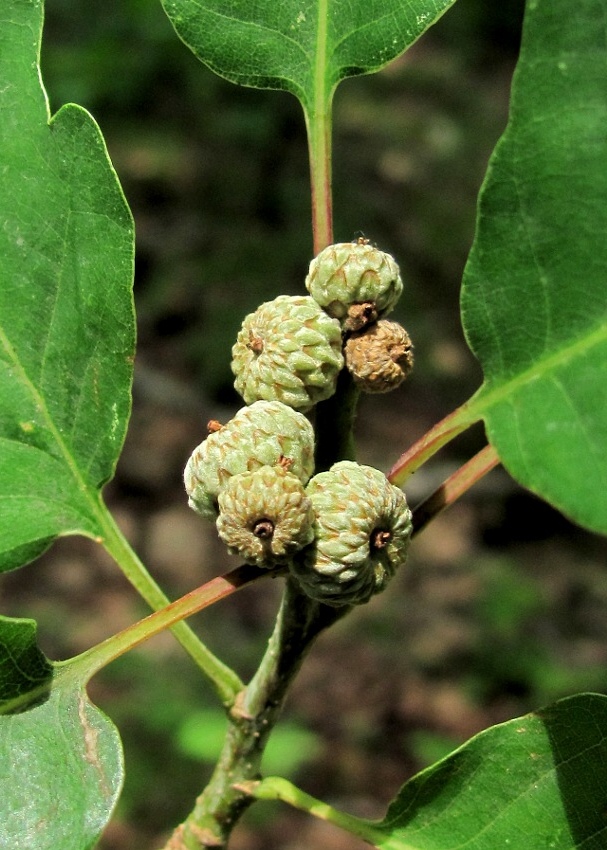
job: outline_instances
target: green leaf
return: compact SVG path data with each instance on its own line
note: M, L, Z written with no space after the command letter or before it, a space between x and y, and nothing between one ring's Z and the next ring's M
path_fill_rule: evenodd
M121 743L115 726L88 700L82 678L85 668L64 664L52 665L37 648L35 624L30 621L0 618L0 847L15 850L84 850L94 847L110 817L121 789L123 778L123 764Z
M308 113L313 113L316 101L327 99L340 80L350 76L377 71L406 50L455 0L283 0L276 2L259 0L162 0L164 8L178 34L197 56L215 72L233 82L248 86L286 90L297 96Z
M604 815L607 780L607 697L587 694L563 700L550 707L485 731L441 762L418 775L403 787L379 827L390 834L377 845L384 850L444 850L464 846L469 850L494 850L499 847L513 847L519 850L572 850L576 848L599 850L607 845L607 822Z
M484 369L485 382L468 407L470 416L485 419L489 439L512 476L584 526L607 533L607 238L607 85L606 0L534 0L528 3L521 54L515 76L509 125L493 156L480 200L477 233L466 271L462 296L462 316L469 343Z
M97 537L101 532L98 510L98 489L111 478L123 442L130 409L134 326L131 284L133 272L133 228L130 213L109 160L101 133L90 115L77 105L66 105L51 119L38 72L43 3L4 0L0 14L0 163L0 252L3 260L0 275L0 569L9 569L33 558L58 535L78 532Z
M33 702L47 698L53 673L52 665L38 648L36 642L36 625L34 621L22 619L12 619L0 616L0 713L7 713L25 709Z
M250 789L259 799L281 799L331 822L385 850L494 850L505 847L520 850L602 850L607 844L607 820L605 816L605 789L607 785L607 696L584 694L562 700L547 708L486 730L438 763L420 773L404 785L381 822L366 820L347 815L319 802L282 779L270 777Z

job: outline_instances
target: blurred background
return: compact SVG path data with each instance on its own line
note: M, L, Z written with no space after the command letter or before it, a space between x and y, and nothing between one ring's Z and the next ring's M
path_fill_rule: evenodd
M71 100L86 106L99 122L135 218L137 243L135 292L139 335L132 420L118 472L105 494L128 538L169 595L175 598L238 563L223 552L213 529L188 509L180 475L192 448L204 438L208 419L226 420L240 405L231 383L230 350L244 315L280 293L301 294L312 248L306 139L300 106L289 94L241 89L214 76L178 41L157 0L109 0L101 5L74 0L47 0L42 66L52 110ZM303 667L265 760L266 773L283 773L314 794L359 815L379 817L404 780L487 726L580 690L607 691L607 584L605 541L572 525L497 469L417 538L409 563L386 593L354 612L320 640ZM391 395L363 399L358 420L359 460L386 470L410 444L472 393L481 382L481 371L465 345L457 311L461 276L473 235L476 199L491 151L506 123L510 81L518 50L523 1L460 0L409 52L379 74L342 82L335 101L334 184L336 242L364 235L397 257L407 289L395 317L407 327L415 343L416 367L408 383ZM92 682L91 695L118 725L126 747L126 786L114 820L100 843L101 850L152 850L162 845L206 782L219 748L225 722L213 694L173 639L165 634L105 670ZM0 593L3 613L37 618L42 648L53 659L70 657L148 612L113 563L87 540L62 540L37 563L3 578ZM196 631L246 679L253 673L270 633L280 594L279 581L249 588L191 620ZM233 850L355 850L368 845L285 806L254 805L233 836ZM472 429L419 472L407 492L413 506L482 445L482 429Z

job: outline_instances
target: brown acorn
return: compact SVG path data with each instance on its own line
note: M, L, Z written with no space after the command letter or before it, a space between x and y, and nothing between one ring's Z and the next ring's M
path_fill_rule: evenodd
M380 321L350 336L346 343L344 350L346 366L352 375L356 384L366 393L385 393L398 387L410 373L413 365L413 346L407 331L397 322L385 320Z

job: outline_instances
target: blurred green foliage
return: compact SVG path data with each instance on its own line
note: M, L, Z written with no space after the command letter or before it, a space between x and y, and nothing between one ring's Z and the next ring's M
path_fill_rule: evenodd
M452 736L443 735L423 730L415 730L409 737L409 745L412 751L422 768L429 766L449 755L461 742Z
M291 721L280 724L273 734L264 753L263 768L264 773L292 777L302 765L318 756L322 749L321 741L316 735ZM188 714L179 725L176 736L177 748L185 755L213 765L219 757L227 725L224 713L217 708L197 709Z
M576 663L571 654L560 655L555 649L556 636L549 633L555 628L552 601L547 596L544 583L536 576L524 571L516 560L499 559L482 559L477 565L482 583L482 591L474 605L473 618L478 627L479 637L467 682L474 699L480 703L486 703L505 693L522 699L531 706L543 705L580 690L604 690L607 686L607 672L603 663ZM572 614L572 608L561 613L566 618ZM595 575L594 590L598 589Z

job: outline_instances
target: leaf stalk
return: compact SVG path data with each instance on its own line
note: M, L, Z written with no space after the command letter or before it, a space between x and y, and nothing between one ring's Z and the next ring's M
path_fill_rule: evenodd
M331 157L332 134L331 125L331 102L321 105L321 109L310 116L305 112L308 137L311 186L312 220L314 256L333 242L332 180Z
M375 823L340 811L308 794L287 780L281 777L268 777L256 783L251 783L243 787L258 800L279 800L343 829L359 837L376 846L380 846L387 837L386 833L377 827Z
M441 484L438 488L413 511L413 535L417 534L435 517L458 499L471 487L501 462L495 450L491 445L487 445Z
M122 533L104 503L100 499L99 518L104 533L99 541L118 564L129 581L151 608L160 616L157 622L162 624L164 615L160 609L172 608L170 601L149 573ZM214 655L198 638L187 623L181 621L185 617L217 600L213 598L205 603L203 598L194 597L194 605L203 602L197 609L176 616L171 629L176 638L213 685L222 703L227 706L231 706L236 696L242 687L242 682L235 672ZM200 594L203 589L214 585L213 581L191 593ZM168 621L159 627L158 632L169 626ZM219 590L221 579L216 579L217 585L215 589ZM151 635L145 634L142 640ZM193 595L189 594L183 600Z
M222 576L218 576L180 598L117 633L78 656L61 663L83 673L82 678L87 680L109 663L154 636L169 628L173 629L185 619L228 596L262 577L267 577L268 571L248 565L243 565Z
M311 182L313 242L315 255L333 242L332 199L332 105L333 89L329 88L327 79L328 69L328 25L329 19L327 0L319 0L317 11L316 44L312 104L307 103L302 100L308 137L308 142Z
M387 478L392 484L401 487L410 476L443 447L476 422L479 417L471 415L468 401L436 424L399 457L387 474Z

